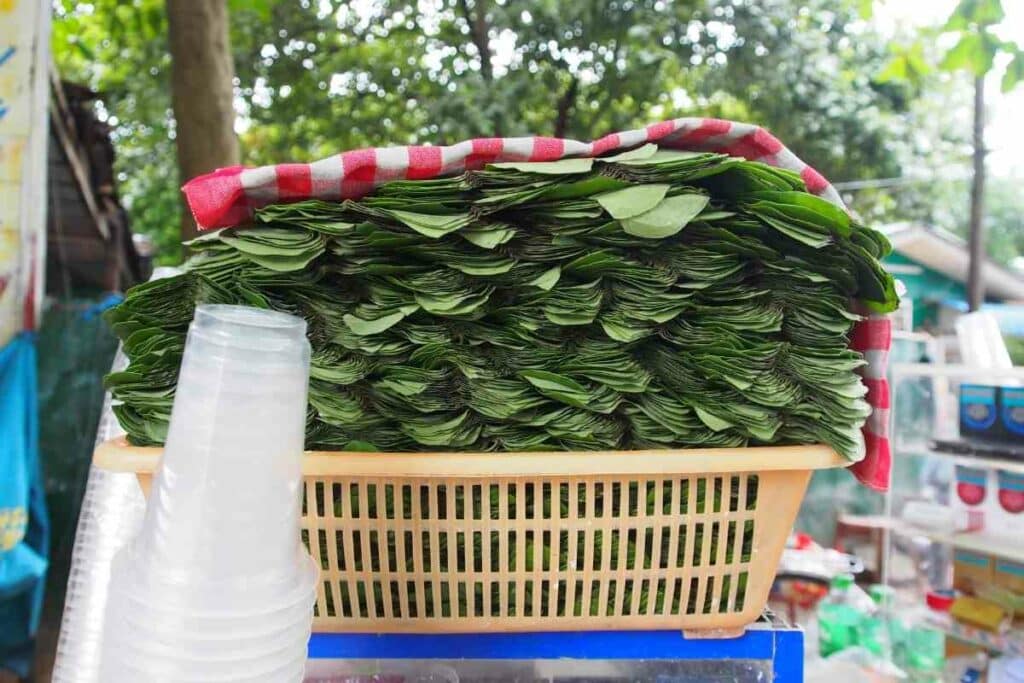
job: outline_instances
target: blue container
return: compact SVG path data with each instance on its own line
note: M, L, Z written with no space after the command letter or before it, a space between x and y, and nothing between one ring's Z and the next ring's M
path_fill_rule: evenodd
M999 415L997 406L998 388L994 386L974 384L963 384L960 388L960 399L959 420L961 437L967 439L998 440L1002 434L998 419Z
M1009 388L1005 387L1000 390L999 397L999 410L1002 435L1010 441L1024 441L1024 388Z

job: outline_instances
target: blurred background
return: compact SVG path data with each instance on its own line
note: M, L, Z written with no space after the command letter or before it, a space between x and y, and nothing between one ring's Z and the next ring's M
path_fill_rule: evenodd
M225 166L311 161L363 146L450 144L472 137L543 135L587 140L674 117L717 117L762 125L832 182L860 219L887 232L896 249L886 264L908 289L899 317L894 361L955 360L955 345L944 344L961 313L982 308L994 313L1016 365L1024 362L1024 192L1024 86L1024 2L988 0L542 0L247 0L57 0L51 6L45 291L38 333L41 451L51 528L49 587L38 649L42 681L56 638L74 530L103 398L102 378L113 358L117 343L97 315L129 286L148 278L154 267L182 262L181 240L195 234L178 189L187 178ZM825 473L813 482L800 524L821 543L831 545L840 513L877 514L885 504L841 473ZM919 462L896 472L915 491L929 475ZM19 3L0 0L0 20ZM10 57L0 42L0 68ZM10 337L0 328L0 347Z
M1024 6L1013 1L979 40L950 53L976 25L948 23L956 3L950 0L628 0L561 2L555 0L273 1L232 2L209 18L224 22L220 44L226 61L212 74L227 81L184 92L171 86L175 47L168 34L174 0L100 0L90 3L56 2L53 20L53 56L60 77L92 91L94 116L110 130L117 187L135 233L151 239L161 265L179 262L180 195L174 169L189 167L189 159L176 159L176 138L191 121L182 118L230 93L230 128L218 134L237 137L237 145L220 165L316 160L344 150L391 144L450 144L470 137L538 134L587 140L667 118L709 116L759 123L840 187L852 208L871 224L906 222L968 236L975 74L985 74L989 181L986 190L987 253L998 264L1009 267L1024 251L1016 187L1024 170L1024 141L1018 129L1024 115L1024 93L1010 90L1024 66L1013 58L1024 35ZM210 139L219 131L206 129L207 147L233 147Z

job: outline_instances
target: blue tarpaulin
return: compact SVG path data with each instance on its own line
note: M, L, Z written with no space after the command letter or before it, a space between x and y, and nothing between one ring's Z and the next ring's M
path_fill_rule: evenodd
M0 350L0 482L0 669L6 668L23 677L28 677L31 668L33 640L40 616L47 565L48 527L39 458L35 344L33 334L23 332Z

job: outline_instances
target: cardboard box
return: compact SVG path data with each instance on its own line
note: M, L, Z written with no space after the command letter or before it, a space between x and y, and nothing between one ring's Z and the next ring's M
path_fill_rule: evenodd
M992 580L995 585L1000 586L1020 595L1024 595L1024 564L1019 563L1003 559L996 559L994 565L993 579Z
M999 406L1001 433L1002 437L1011 442L1024 443L1024 388L1014 387L1002 387L999 393Z
M954 553L953 570L953 586L957 590L967 594L973 594L975 585L981 586L992 582L994 574L994 562L992 556L957 549Z
M955 519L965 519L971 521L970 528L978 528L978 532L988 538L1005 539L1007 543L1017 544L1021 543L1021 531L1024 527L1024 474L1003 470L981 467L957 465L950 498Z

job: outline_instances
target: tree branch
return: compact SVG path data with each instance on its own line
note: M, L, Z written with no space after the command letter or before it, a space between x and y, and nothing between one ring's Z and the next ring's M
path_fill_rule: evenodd
M485 81L489 83L493 81L493 70L491 62L491 54L489 46L489 27L487 23L485 0L476 0L474 4L475 14L470 8L467 0L459 0L459 5L465 19L470 28L471 38L479 54L481 62L481 73Z

